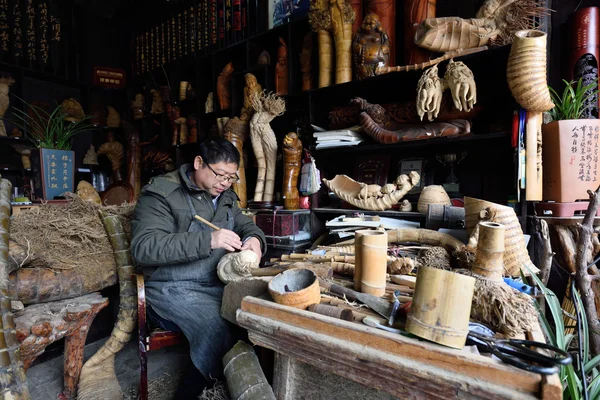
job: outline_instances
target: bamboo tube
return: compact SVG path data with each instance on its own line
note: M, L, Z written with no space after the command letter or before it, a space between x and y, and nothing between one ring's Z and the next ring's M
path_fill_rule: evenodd
M336 84L348 82L352 80L352 26L355 15L350 5L344 0L330 1L331 22L335 45L336 59Z
M423 244L439 246L443 247L451 253L456 250L463 247L464 243L450 235L427 229L397 229L388 231L388 235L389 243L414 242Z
M313 304L308 307L308 311L317 313L335 318L344 320L349 321L353 321L354 317L353 313L350 309L340 308L334 306L322 304Z
M542 132L542 112L527 112L526 133L526 201L542 201L543 193L543 172L541 148Z
M331 33L325 30L318 30L319 72L318 82L319 88L331 86L332 78L331 79L332 71L333 52L332 45L332 38Z
M353 278L354 283L353 287L355 291L361 291L362 266L362 250L359 244L362 239L362 233L365 230L356 230L355 233L355 239L354 237L355 243L354 247L355 259L355 266Z
M479 222L479 239L477 245L476 257L472 267L472 272L476 275L484 277L489 280L499 282L503 282L503 260L505 247L504 246L504 235L505 229L503 225L492 222Z
M339 262L332 262L328 264L332 266L333 272L343 275L352 276L354 276L355 266L355 264Z
M410 312L407 319L406 330L415 335L443 345L459 349L464 347L468 331L468 327L475 282L475 278L465 275L443 270L425 267L421 267L419 270Z
M407 275L392 275L391 277L391 281L397 284L406 286L414 289L416 285L416 277Z
M360 278L361 286L361 292L377 296L382 296L385 294L387 265L387 233L383 231L369 230L360 230L355 233L361 236L356 249L360 249L358 257L361 264L361 274Z
M242 400L255 399L274 400L276 399L272 389L269 385L252 346L242 341L240 341L223 357L224 373L226 379L228 391L232 400Z
M11 303L8 292L8 261L9 243L10 203L12 187L11 182L0 177L0 313L1 317L0 322L0 361L3 367L0 371L0 388L2 392L2 399L30 400L24 369L20 357L20 345L16 335L14 319L11 310Z

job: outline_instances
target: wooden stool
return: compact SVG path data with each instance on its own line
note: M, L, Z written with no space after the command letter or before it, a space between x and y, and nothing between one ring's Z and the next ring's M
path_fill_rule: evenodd
M108 305L108 299L103 297L98 292L71 299L27 306L24 310L15 313L15 321L18 340L21 344L20 350L21 358L26 371L38 356L43 353L48 345L65 337L64 362L64 391L59 395L59 399L71 399L75 398L83 361L85 341L90 327L97 314Z

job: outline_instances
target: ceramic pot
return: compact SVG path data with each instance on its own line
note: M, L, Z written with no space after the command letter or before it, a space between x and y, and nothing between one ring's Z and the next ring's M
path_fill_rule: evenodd
M443 186L439 185L431 185L425 187L422 191L417 204L417 210L421 213L426 214L429 204L448 205L452 205L449 197Z
M544 112L552 109L554 105L550 97L546 79L546 48L547 34L541 31L535 30L523 30L515 32L513 42L511 48L507 66L507 81L512 94L519 104L528 111L533 112Z
M568 120L556 121L542 126L543 140L542 154L544 167L543 192L544 201L567 202L573 202L577 200L589 200L588 190L595 191L600 184L600 162L598 162L600 151L600 119L586 119L582 120Z

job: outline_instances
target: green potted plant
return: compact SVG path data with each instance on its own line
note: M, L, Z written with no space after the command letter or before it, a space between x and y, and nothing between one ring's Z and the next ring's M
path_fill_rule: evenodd
M596 82L583 87L581 78L577 83L564 81L565 87L561 95L550 87L550 91L555 107L548 112L553 121L543 125L542 152L544 166L543 199L547 201L564 202L572 202L577 200L588 199L587 190L594 190L600 185L600 119L580 119L597 95Z
M37 197L46 200L52 200L74 190L74 153L71 149L73 136L94 128L87 122L91 116L84 116L78 103L71 99L56 107L53 111L49 112L42 108L28 103L21 99L24 105L23 110L12 108L13 123L28 133L29 138L38 149L32 151L31 156L34 190ZM74 102L79 107L76 113L69 109Z

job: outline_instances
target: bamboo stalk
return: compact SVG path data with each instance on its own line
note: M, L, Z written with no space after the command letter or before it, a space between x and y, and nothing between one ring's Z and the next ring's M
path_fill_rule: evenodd
M3 399L26 400L30 399L24 369L20 357L20 344L17 339L14 320L11 310L11 303L8 292L8 260L10 215L11 209L10 202L12 187L11 182L0 177L0 317L0 330L3 338L0 349L0 360L3 368L0 369L0 395Z
M135 286L130 278L134 271L133 262L129 248L129 242L119 217L115 215L108 214L100 210L99 212L113 250L119 278L120 299L118 316L110 337L104 344L85 364L82 369L79 385L78 399L82 400L106 398L105 390L109 379L117 378L114 374L114 355L121 350L129 341L136 326L137 312L137 295ZM119 389L118 382L116 382L115 391ZM106 375L102 374L106 369Z
M332 43L333 41L330 32L325 30L318 30L319 70L318 84L320 88L331 86L332 78L331 79L332 71L332 62L333 58Z

